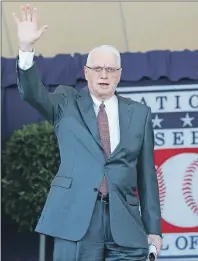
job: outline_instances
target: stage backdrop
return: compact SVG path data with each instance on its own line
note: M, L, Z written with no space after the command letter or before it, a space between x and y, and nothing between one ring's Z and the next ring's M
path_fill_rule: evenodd
M155 140L155 161L158 178L160 194L160 200L161 206L164 243L163 249L161 253L161 258L168 259L175 259L182 260L182 258L189 260L198 260L198 84L193 85L179 85L132 87L118 88L118 92L124 97L128 97L151 107L152 111L152 118Z

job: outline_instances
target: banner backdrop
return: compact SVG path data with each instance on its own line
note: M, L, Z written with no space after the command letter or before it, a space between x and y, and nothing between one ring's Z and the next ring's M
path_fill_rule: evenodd
M134 100L150 106L152 110L152 118L155 140L155 161L159 185L161 210L162 213L163 247L160 258L170 260L198 260L198 85L183 85L163 86L130 87L117 88L118 93L125 97L128 97Z

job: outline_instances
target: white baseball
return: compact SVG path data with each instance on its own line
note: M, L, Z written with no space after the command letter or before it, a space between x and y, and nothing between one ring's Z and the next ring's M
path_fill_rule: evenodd
M160 201L162 214L162 218L167 222L173 225L181 227L193 227L198 226L198 154L194 153L181 153L170 158L163 163L157 170L159 186L160 196Z
M198 197L196 201L196 197L195 190L198 190L198 156L188 167L186 170L186 173L184 177L183 184L183 195L185 199L186 204L190 207L193 212L198 216Z

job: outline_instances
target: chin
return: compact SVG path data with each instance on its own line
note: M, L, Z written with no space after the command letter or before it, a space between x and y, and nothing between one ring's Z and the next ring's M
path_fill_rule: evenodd
M114 92L111 91L111 93L108 89L108 91L104 91L99 93L99 96L104 99L107 98L109 98L114 95Z
M108 89L103 89L105 90L100 90L99 93L100 94L102 95L103 94L107 95L113 93Z

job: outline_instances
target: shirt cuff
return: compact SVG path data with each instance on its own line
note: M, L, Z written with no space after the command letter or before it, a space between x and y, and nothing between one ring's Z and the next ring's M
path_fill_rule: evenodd
M18 65L19 63L19 68L25 70L29 69L31 66L32 68L33 62L35 52L33 49L33 52L23 52L23 51L19 49L19 58Z

